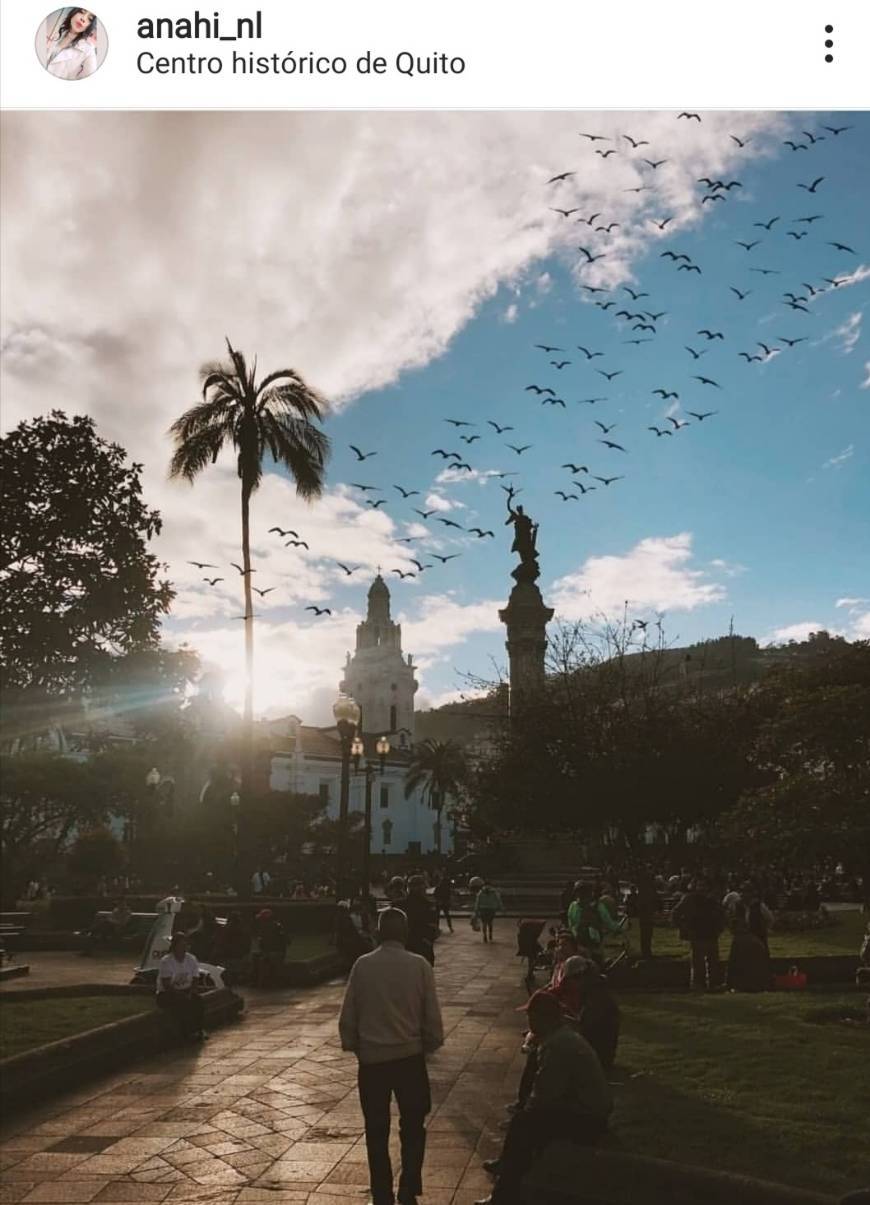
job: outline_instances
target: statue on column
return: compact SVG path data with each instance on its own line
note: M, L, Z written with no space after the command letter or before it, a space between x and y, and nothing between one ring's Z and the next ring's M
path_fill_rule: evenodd
M526 514L522 505L513 506L513 500L516 492L512 486L507 488L507 503L508 515L504 525L513 525L514 537L511 550L519 555L520 564L512 571L512 575L517 582L535 582L540 575L536 545L537 541L538 525Z

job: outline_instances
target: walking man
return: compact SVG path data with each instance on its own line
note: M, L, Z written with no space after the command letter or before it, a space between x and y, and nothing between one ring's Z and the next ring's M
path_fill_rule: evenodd
M691 887L674 908L670 919L678 928L681 937L690 943L691 956L690 989L694 991L716 991L722 987L722 969L719 956L719 938L725 927L725 916L723 907L708 889L704 880L696 878Z
M426 959L405 949L409 930L405 913L390 907L379 915L377 949L356 959L349 977L339 1021L342 1050L355 1052L359 1060L358 1087L363 1116L373 1205L415 1205L422 1192L422 1167L425 1149L425 1118L432 1106L425 1057L443 1044L443 1028L432 968ZM392 1166L389 1153L390 1105L394 1092L398 1106L401 1160L398 1194L394 1195Z

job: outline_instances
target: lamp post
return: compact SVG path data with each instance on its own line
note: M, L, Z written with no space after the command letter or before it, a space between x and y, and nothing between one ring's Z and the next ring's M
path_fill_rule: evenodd
M361 714L359 706L354 699L346 695L340 695L333 706L333 713L339 735L341 748L341 776L340 783L338 851L336 871L336 900L345 898L348 874L348 820L351 746Z
M390 742L384 734L379 738L375 746L378 757L377 763L366 761L364 766L359 765L365 750L363 740L357 735L351 748L355 772L363 772L365 776L365 805L363 862L362 866L363 892L367 899L370 895L370 869L372 814L372 788L375 775L384 773L386 758L390 751Z
M239 810L241 802L241 796L236 788L229 797L229 802L232 818L232 829L234 841L233 854L233 878L236 891L240 896L244 885L240 882L240 858L239 835Z

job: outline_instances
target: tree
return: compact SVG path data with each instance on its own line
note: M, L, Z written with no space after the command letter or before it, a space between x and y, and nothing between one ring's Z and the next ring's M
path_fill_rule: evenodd
M101 876L108 876L116 873L122 868L124 860L123 850L114 836L108 829L102 827L81 833L75 840L69 853L68 866L71 874L88 886L92 886Z
M73 699L89 688L111 658L157 647L161 619L175 596L168 581L159 579L160 565L147 544L161 529L160 514L146 506L141 495L141 464L128 464L125 450L98 437L93 419L56 412L20 424L0 442L1 499L4 521L0 549L0 648L6 709L38 705L45 697Z
M244 620L246 669L244 708L244 748L241 771L243 804L251 796L253 750L253 614L250 551L250 502L262 479L264 459L269 455L274 463L286 469L295 482L297 494L308 501L320 497L330 446L328 437L314 424L322 420L325 402L293 369L281 369L256 381L256 358L249 366L244 355L227 342L229 361L205 365L201 371L203 400L180 416L170 428L176 444L169 475L192 483L209 464L214 464L225 446L234 448L241 489L242 572L245 602Z
M449 795L457 796L466 777L465 759L462 748L453 741L444 742L428 739L414 746L409 763L404 786L405 797L409 798L414 791L422 786L424 798L428 797L429 805L436 813L436 850L441 853L441 815Z

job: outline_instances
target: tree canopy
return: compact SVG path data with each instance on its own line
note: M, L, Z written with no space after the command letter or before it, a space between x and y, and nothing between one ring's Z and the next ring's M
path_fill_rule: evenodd
M142 498L141 464L129 463L124 449L99 437L93 418L55 412L21 423L0 442L0 496L4 517L0 551L0 648L7 705L19 698L76 696L93 684L112 658L157 647L160 623L174 596L169 582L160 577L162 567L147 545L162 527L159 512L148 507Z

